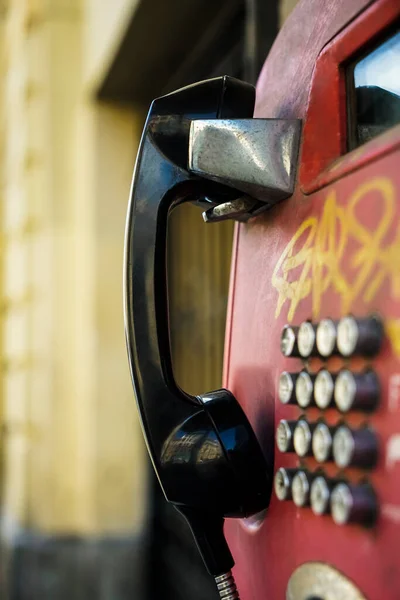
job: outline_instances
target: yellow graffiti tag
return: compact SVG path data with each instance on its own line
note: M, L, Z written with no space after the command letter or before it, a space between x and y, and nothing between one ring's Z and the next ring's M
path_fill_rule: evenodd
M278 292L278 296L275 317L278 317L284 305L288 302L288 321L292 320L301 301L311 296L312 302L312 314L314 318L319 316L324 293L329 289L333 290L340 296L342 313L348 312L356 299L360 298L367 303L373 300L383 282L388 278L391 286L391 294L393 298L400 299L400 226L397 227L394 239L391 243L385 243L385 238L392 224L395 212L395 190L391 181L383 177L378 177L363 184L354 191L345 207L338 204L335 191L329 192L322 214L319 218L315 216L310 217L302 223L284 250L277 263L272 276L272 284ZM372 231L361 223L356 213L361 214L360 207L363 199L370 192L378 192L382 215ZM351 279L344 274L342 267L344 260L352 273ZM351 250L347 247L351 244Z
M397 358L400 358L400 319L392 319L388 318L390 319L385 319L385 330L388 337L391 343L392 349Z

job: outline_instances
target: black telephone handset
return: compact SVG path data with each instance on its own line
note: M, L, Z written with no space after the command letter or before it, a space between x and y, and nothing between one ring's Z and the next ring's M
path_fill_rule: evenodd
M265 205L265 199L255 191L251 200L242 191L252 191L252 183L240 182L241 191L223 183L227 178L217 172L199 177L193 171L201 172L207 161L207 152L196 154L193 148L194 124L219 124L232 123L248 125L254 111L255 91L252 86L228 77L221 77L190 86L155 100L152 104L145 125L134 173L126 227L124 280L125 326L131 374L148 450L165 496L187 519L209 572L217 578L229 572L234 563L223 534L224 517L245 517L264 509L268 504L271 491L272 465L267 464L251 426L235 397L226 388L194 397L181 390L174 380L170 350L167 295L166 256L167 222L169 211L182 202L193 201L212 211L214 207L234 212L243 206L252 212ZM221 157L221 169L225 168Z

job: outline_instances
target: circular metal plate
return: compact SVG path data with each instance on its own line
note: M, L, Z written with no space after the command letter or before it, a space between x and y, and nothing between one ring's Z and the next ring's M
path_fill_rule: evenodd
M312 598L323 600L367 600L360 590L346 577L336 569L326 564L317 562L310 562L302 565L294 571L289 581L286 593L286 600L309 600Z

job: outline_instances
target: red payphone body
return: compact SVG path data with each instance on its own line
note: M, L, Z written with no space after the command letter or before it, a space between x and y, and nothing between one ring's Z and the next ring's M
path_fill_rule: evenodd
M277 439L275 450L275 491L266 513L246 521L227 521L225 531L236 560L235 575L243 600L279 599L304 600L312 599L400 599L400 230L399 221L400 179L400 84L400 3L396 0L302 1L296 6L276 41L259 79L255 117L302 119L303 127L295 194L261 217L236 227L225 353L225 386L232 391L244 409L260 440L268 423L273 422ZM354 341L364 327L370 331L364 350ZM371 351L379 322L384 326L383 342Z
M147 445L165 496L188 520L206 565L224 600L272 600L397 600L400 596L400 343L400 4L399 0L300 0L271 49L260 78L254 115L254 88L227 76L201 82L155 100L150 108L136 162L127 220L124 275L125 321L130 368ZM225 350L225 388L192 397L175 383L170 353L166 277L166 237L169 210L188 200L205 208L205 221L233 218L246 221L236 226ZM233 552L238 592L231 574Z

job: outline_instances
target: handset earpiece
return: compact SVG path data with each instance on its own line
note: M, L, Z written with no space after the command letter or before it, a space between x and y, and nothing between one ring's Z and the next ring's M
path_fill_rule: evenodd
M181 390L174 379L170 352L166 276L166 239L168 213L178 204L189 201L196 202L208 210L231 206L255 189L253 176L247 183L237 167L234 176L225 184L224 157L215 160L209 171L207 153L201 152L195 138L200 132L192 126L203 122L210 133L216 133L212 123L226 123L221 135L229 134L229 123L252 130L255 91L252 86L228 77L220 77L184 88L154 101L148 114L138 154L132 185L126 228L124 278L124 308L127 345L132 379L147 445L156 473L167 500L175 505L188 521L209 572L216 577L225 576L234 564L223 535L223 518L228 517L245 517L262 510L268 505L271 490L272 464L267 464L251 426L235 397L227 390L223 389L194 397ZM246 208L256 210L265 205L265 182L256 182L260 191ZM291 176L286 167L285 184L288 189L270 195L273 201L290 194ZM254 133L262 143L268 131ZM201 151L207 143L207 134L203 131ZM295 134L288 149L295 154Z

